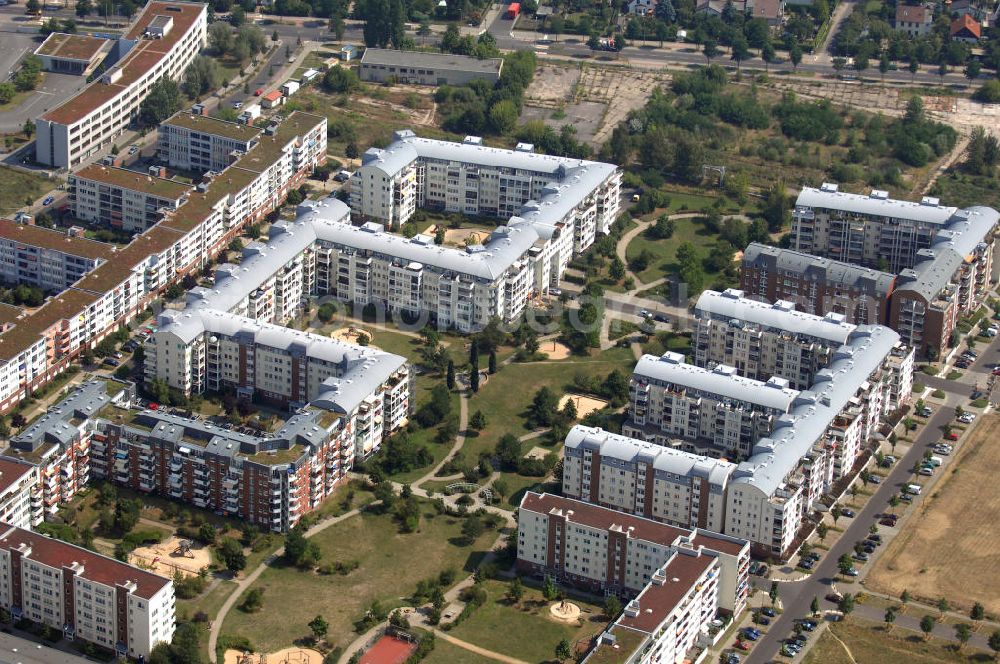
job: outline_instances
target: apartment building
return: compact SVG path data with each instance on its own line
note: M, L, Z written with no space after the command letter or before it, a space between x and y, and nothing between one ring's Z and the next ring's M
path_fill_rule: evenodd
M366 48L360 62L359 75L362 81L382 83L389 81L405 84L428 85L434 86L445 85L462 86L476 80L482 80L492 85L499 81L503 64L503 58L482 59L448 53L434 53L372 48Z
M651 583L658 570L679 552L709 557L715 560L719 608L735 616L744 608L748 595L748 571L751 545L746 541L698 528L680 528L565 497L528 491L522 499L518 513L518 570L523 573L548 575L572 586L632 599ZM714 609L708 620L716 618Z
M39 484L36 469L32 466L0 457L0 523L20 528L30 529L42 522L43 516L38 488Z
M825 183L819 188L804 187L797 198L793 213L790 249L894 273L913 266L918 250L930 247L935 235L947 225L957 209L941 205L938 198L926 197L917 202L890 199L885 191L873 189L868 196L841 192L837 184Z
M637 597L630 601L621 614L608 628L594 639L590 649L581 661L590 664L624 663L635 664L678 664L702 660L712 643L711 623L717 610L718 596L716 561L707 555L679 550L658 570Z
M125 230L142 232L158 223L168 211L175 210L186 202L192 188L187 184L124 169L94 164L87 166L71 174L68 181L69 200L75 216L81 219Z
M189 191L186 202L110 257L31 314L9 317L0 333L0 413L9 412L19 400L60 373L83 350L99 343L104 337L139 312L172 283L200 269L223 250L246 226L259 221L284 201L290 190L298 186L326 157L326 118L295 112L279 124L267 126L256 147L231 167Z
M171 641L175 627L175 595L171 580L88 550L13 525L3 524L0 529L0 606L9 611L14 620L26 619L58 630L65 638L90 642L116 652L119 657L148 658L156 644Z
M668 352L661 356L645 355L639 359L630 382L631 405L629 418L623 426L623 435L673 446L675 441L683 441L683 449L702 453L709 450L722 450L737 456L748 457L757 440L770 434L777 420L791 411L799 397L799 391L789 388L787 379L772 377L763 382L739 375L734 367L720 364L708 369L688 364L683 354Z
M739 375L758 380L778 377L788 381L789 387L799 390L807 389L813 382L817 371L828 364L833 353L845 343L856 326L845 322L843 316L835 313L820 317L797 311L793 303L784 301L767 304L745 298L743 291L728 288L725 292L704 291L695 305L696 324L693 339L694 363L700 367L710 368L721 364L734 367Z
M72 499L90 481L93 429L89 423L101 408L112 403L129 403L134 397L134 389L131 384L115 381L92 381L79 387L17 435L11 438L10 445L0 460L13 461L35 469L36 483L31 489L32 525L58 513L59 505Z
M752 242L744 251L741 267L740 287L749 298L767 302L783 301L793 303L799 311L820 316L832 313L841 314L847 324L888 324L889 302L896 284L896 276L890 273L792 250Z
M222 171L256 146L262 130L251 125L229 122L209 116L180 111L159 126L157 147L159 160L174 168L201 172L210 171Z
M9 285L25 284L39 287L46 291L64 291L86 274L113 257L116 253L113 246L69 234L65 232L46 229L30 224L22 224L6 219L0 219L0 280Z
M71 168L100 150L109 148L138 115L140 105L147 95L153 83L165 75L177 81L194 57L206 45L207 27L207 4L150 0L121 39L116 40L111 52L116 63L76 94L36 119L36 158L40 163L59 168Z
M592 244L598 232L606 234L617 218L619 209L620 172L614 165L534 153L532 144L520 144L513 150L485 147L479 137L468 137L461 143L418 138L409 130L395 132L394 142L384 149L369 148L362 157L362 164L351 181L351 207L357 217L397 228L408 220L417 207L506 219L517 216L540 228L539 235L571 234L574 252L582 251Z

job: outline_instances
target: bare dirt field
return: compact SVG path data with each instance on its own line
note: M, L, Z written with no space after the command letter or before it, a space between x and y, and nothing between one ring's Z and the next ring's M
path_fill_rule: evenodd
M193 542L188 555L182 555L178 552L181 539L174 536L155 545L136 548L131 555L131 563L153 572L171 578L177 571L186 576L193 576L198 574L202 568L209 566L212 562L210 548Z
M1000 446L995 444L1000 422L1000 415L987 415L981 422L934 489L921 503L919 512L905 524L902 532L894 539L865 582L871 589L898 596L905 588L916 597L934 601L944 596L953 606L967 607L978 601L984 605L988 613L1000 613L1000 546L997 542L995 526L1000 520L1000 492L992 490L1000 463Z
M226 651L224 657L224 664L322 664L325 655L316 650L305 648L294 647L284 649L270 654L248 653L232 649Z
M570 394L566 394L560 399L559 406L560 410L565 407L566 403L571 400L573 401L577 411L578 417L582 418L591 413L600 410L608 405L609 401L589 396Z
M367 338L370 343L371 339L371 336L367 331L351 326L340 328L331 332L331 337L337 340L346 342L348 343L357 344L360 338L363 336Z

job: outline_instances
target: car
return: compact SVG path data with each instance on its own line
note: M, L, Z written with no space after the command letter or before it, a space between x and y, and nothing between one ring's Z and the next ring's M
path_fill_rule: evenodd
M238 109L242 108L244 102L240 101L234 101L232 105L233 108L238 110Z
M970 363L967 361L961 360L959 360L955 362L954 366L959 369L967 369L970 367Z
M881 519L878 523L881 525L883 525L891 527L895 527L896 523L896 521L892 519Z
M945 456L950 456L953 450L949 447L939 446L935 446L933 449L936 453Z
M996 376L1000 375L1000 367L997 367L999 368L995 368L992 372L992 375Z
M756 639L760 637L761 632L755 628L747 626L742 631L743 635L752 636Z
M800 561L798 566L803 569L808 570L813 570L814 562L807 560Z
M754 623L764 626L768 626L771 622L769 618L762 615L758 615L754 617Z
M934 471L933 467L928 467L926 466L921 468L918 472L919 476L920 475L929 477L934 475Z
M816 624L811 622L806 622L804 621L800 623L802 629L807 632L811 632L816 628Z
M821 558L820 554L819 554L814 551L806 555L804 558L813 562L818 562Z
M741 650L747 651L751 649L751 646L741 640L736 640L735 647Z
M263 88L258 88L253 92L254 96L261 96L263 93Z
M114 355L115 358L120 360L123 359L124 355L122 352L118 352L114 353Z
M970 359L974 359L978 358L978 353L970 349L965 349L960 355L961 357Z
M866 538L867 540L878 543L881 543L883 538L877 533L870 533Z
M841 515L848 518L853 518L857 515L856 514L853 510L849 509L842 509L841 511Z
M776 616L776 613L774 609L770 607L765 607L761 609L761 613L766 616L772 618Z
M875 553L876 547L873 543L870 542L863 547L864 553L870 555Z
M130 155L134 154L139 151L140 147L136 145L132 145L129 149L128 154Z
M959 434L956 432L950 432L945 435L945 439L951 441L958 441L959 439Z
M861 552L855 552L852 556L857 560L863 562L867 562L869 559L869 554L863 551Z
M726 659L726 664L740 664L741 660L738 654L734 653L730 653Z
M154 411L158 410L159 406L159 404L155 402L150 402L148 405L149 410L153 410Z
M119 361L114 358L109 357L104 359L103 363L107 365L112 367L116 367L120 365Z
M882 477L878 475L870 475L869 479L870 483L877 485L881 484L882 480Z
M992 327L990 327L984 331L985 336L990 337L996 337L998 332L998 330Z
M49 195L42 202L42 206L47 206L53 203L55 199L54 196Z
M855 577L859 576L860 572L855 567L851 567L845 571L845 575L851 577Z
M933 412L930 408L926 406L918 410L917 414L923 417L930 417Z
M901 501L908 503L912 503L912 496L906 493L902 493L899 497Z
M649 311L645 309L641 309L639 313L640 316L644 318L649 318L651 315Z
M971 424L975 418L975 414L966 412L964 413L958 418L960 422L967 424Z

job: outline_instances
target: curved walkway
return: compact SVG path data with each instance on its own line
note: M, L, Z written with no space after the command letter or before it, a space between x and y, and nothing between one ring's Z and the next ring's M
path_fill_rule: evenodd
M465 641L456 638L439 630L432 630L436 637L456 646L484 657L508 664L530 664L527 662L514 658L489 650L480 647Z

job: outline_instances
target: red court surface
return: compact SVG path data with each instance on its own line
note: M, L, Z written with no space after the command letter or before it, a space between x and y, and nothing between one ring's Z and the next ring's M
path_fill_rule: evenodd
M403 664L406 660L416 649L418 645L389 636L383 636L360 659L360 664Z

